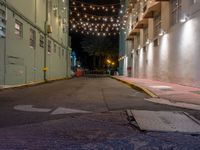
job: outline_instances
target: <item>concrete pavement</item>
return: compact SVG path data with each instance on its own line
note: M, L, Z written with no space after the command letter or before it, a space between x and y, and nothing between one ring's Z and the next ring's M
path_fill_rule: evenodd
M61 150L73 150L86 149L84 150L103 149L107 150L114 149L126 149L136 149L140 150L149 149L176 149L184 150L194 149L199 150L200 137L196 135L177 133L147 132L142 132L135 128L129 124L125 110L130 109L144 110L161 111L183 111L188 113L194 117L200 120L200 112L198 111L178 108L154 103L144 100L150 98L147 94L134 90L119 82L109 78L83 78L85 77L66 80L45 84L17 89L11 89L0 92L0 150L30 149L31 150ZM89 113L83 113L80 111L86 111ZM63 110L58 112L57 114L58 110Z
M199 141L200 143L200 137L195 135L176 133L148 132L140 132L135 128L130 126L127 121L125 113L116 111L115 112L103 113L96 113L87 115L73 116L74 117L68 116L62 119L51 120L40 123L22 125L5 128L0 128L0 149L3 150L67 150L113 150L165 150L199 150L200 148Z
M143 91L152 97L151 99L146 99L148 100L157 103L170 105L180 107L191 109L193 109L200 110L200 88L191 87L187 86L180 85L173 83L169 83L158 81L146 79L142 79L129 77L121 76L115 76L112 78L114 78L121 81L126 83L127 84L134 86L134 87Z

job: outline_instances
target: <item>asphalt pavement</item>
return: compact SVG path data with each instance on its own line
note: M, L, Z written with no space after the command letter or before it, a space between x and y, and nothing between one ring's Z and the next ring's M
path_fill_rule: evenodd
M26 87L15 89L11 89L0 92L0 149L4 150L11 149L34 149L32 150L57 149L131 149L148 150L155 149L200 149L200 136L196 135L177 133L143 132L129 124L125 110L129 109L161 111L182 111L187 112L196 118L200 120L200 113L197 111L184 109L163 105L157 104L144 100L145 98L149 98L149 96L133 89L124 84L112 79L105 77L99 77L95 78L91 76L89 77L76 78L69 80L64 80L30 87Z

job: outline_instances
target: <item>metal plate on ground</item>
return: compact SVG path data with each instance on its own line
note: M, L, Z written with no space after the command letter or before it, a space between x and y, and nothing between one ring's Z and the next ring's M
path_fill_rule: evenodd
M173 88L169 86L149 86L152 88L158 89L164 91L173 91Z
M136 110L132 110L128 113L130 114L130 112L132 113L138 125L141 130L154 131L173 132L180 132L200 134L200 122L188 114L183 112L176 112L158 111L154 111Z

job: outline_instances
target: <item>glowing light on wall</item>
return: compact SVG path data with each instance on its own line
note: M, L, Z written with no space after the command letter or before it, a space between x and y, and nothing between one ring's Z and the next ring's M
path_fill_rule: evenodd
M139 56L139 72L138 72L140 76L142 72L143 74L144 64L145 66L144 61L144 54L143 47L140 51Z
M154 47L152 41L148 46L147 57L147 61L146 59L147 63L147 68L148 76L152 77L153 75L153 61L154 57L153 59L153 53Z
M183 23L182 30L180 38L181 43L180 44L180 51L181 49L180 56L183 58L188 58L188 56L192 55L194 51L196 43L192 43L195 42L195 38L196 38L198 33L194 32L200 27L195 26L195 22L194 20L191 20L187 21L184 25Z
M160 56L159 54L159 59L160 69L163 70L167 70L168 68L169 54L169 36L170 35L166 34L161 38L161 44L159 52Z
M188 15L184 14L183 15L180 19L179 21L182 23L186 22L190 19Z
M123 66L124 70L123 73L124 71L124 76L128 76L127 68L128 66L128 58L129 57L125 56L124 61L124 68Z

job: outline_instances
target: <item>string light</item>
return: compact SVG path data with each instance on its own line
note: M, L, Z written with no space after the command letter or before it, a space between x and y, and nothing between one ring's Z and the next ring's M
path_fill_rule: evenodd
M74 0L73 0L72 4L73 5L69 7L75 7L84 8L82 9L87 10L88 8L92 10L100 10L111 11L115 12L120 7L120 3L112 4L106 4L102 5L92 4L80 1Z
M74 0L71 4L70 9L70 21L71 31L77 31L83 34L91 35L89 34L100 36L110 36L117 35L119 32L120 27L123 25L120 21L122 19L117 15L119 15L120 3L115 4L111 4L99 5L88 3L83 2Z

